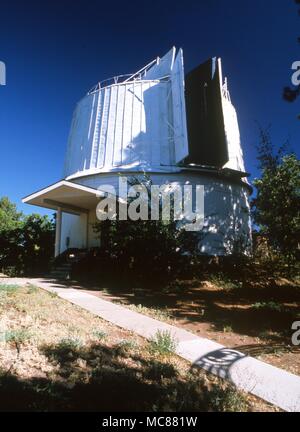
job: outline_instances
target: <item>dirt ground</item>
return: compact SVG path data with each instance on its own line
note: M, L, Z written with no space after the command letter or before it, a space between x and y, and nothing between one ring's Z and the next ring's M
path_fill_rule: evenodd
M300 375L300 347L294 346L291 339L293 332L291 328L293 322L300 321L300 285L283 278L271 279L264 284L253 282L245 286L233 286L227 283L206 281L191 281L179 282L164 292L149 290L119 290L115 288L106 288L102 289L89 287L86 291L102 298L126 305L152 317L169 322L193 332L198 335L215 341L227 347L233 348L296 374Z
M278 409L252 396L244 394L233 389L225 382L190 365L172 353L168 355L150 350L150 343L128 331L123 330L52 294L28 284L21 280L19 286L8 279L0 282L0 411L7 411L186 411L278 411Z

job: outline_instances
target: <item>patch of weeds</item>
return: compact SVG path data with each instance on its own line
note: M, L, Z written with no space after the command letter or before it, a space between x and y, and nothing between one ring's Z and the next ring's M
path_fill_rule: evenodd
M134 341L130 340L121 340L116 346L115 348L116 352L117 355L126 354L129 352L138 348L138 344Z
M156 381L162 380L162 379L166 378L168 379L177 377L178 373L177 369L170 363L164 363L156 361L153 361L147 368L144 374L145 378Z
M223 328L223 332L225 333L229 333L233 332L233 329L231 325L224 325Z
M81 340L78 338L72 337L68 337L66 338L62 338L58 344L56 346L62 349L75 350L81 348L83 344Z
M228 275L222 273L218 273L216 274L210 275L209 280L211 283L225 290L226 291L230 291L237 288L241 287L242 284L238 282L232 280Z
M176 341L169 331L157 331L157 333L150 339L149 344L149 349L150 353L157 353L161 355L169 355L175 353L177 345Z
M149 308L140 304L138 305L130 305L129 308L139 313L150 316L159 320L166 321L171 320L171 318L172 318L167 309L159 308Z
M4 306L7 303L8 299L7 293L3 291L0 291L0 306Z
M29 329L18 329L14 330L9 330L5 331L5 333L4 338L7 343L13 343L17 345L19 345L23 344L28 340L30 339L32 335L31 334L28 330Z
M93 336L99 340L104 340L106 339L108 335L105 331L100 330L96 330L92 332Z
M270 339L271 333L271 331L269 330L263 330L265 331L261 331L258 335L259 338L262 339Z
M254 304L252 304L251 308L255 310L266 310L271 311L282 312L282 307L280 304L273 301L269 301L271 302L258 302Z
M0 284L0 292L3 292L8 294L13 293L15 293L20 287L19 285L9 284Z
M273 347L272 349L271 347L269 354L271 354L275 356L276 357L280 357L287 352L289 352L289 349L285 347Z
M81 340L77 338L71 337L61 339L56 345L52 345L42 346L41 351L49 358L55 360L61 363L68 361L77 359L80 355L80 348L82 348L83 344Z
M241 393L235 389L231 387L226 387L225 389L217 385L215 385L213 389L209 392L209 398L211 407L213 411L220 412L243 412L248 411L248 403L246 397Z
M51 298L58 298L58 294L55 292L51 291L47 291Z
M34 285L30 285L28 288L27 293L30 294L35 294L37 293L39 289L35 286Z

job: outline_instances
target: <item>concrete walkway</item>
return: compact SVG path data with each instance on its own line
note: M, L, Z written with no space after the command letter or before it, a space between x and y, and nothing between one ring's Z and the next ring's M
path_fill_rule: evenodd
M159 331L169 331L178 343L176 352L179 356L212 373L231 382L239 389L253 394L287 411L294 412L300 412L300 377L231 349L225 347L215 342L197 336L187 331L151 318L79 290L65 287L57 282L44 279L33 279L27 281L48 291L57 293L62 298L118 326L131 331L147 339L153 336Z

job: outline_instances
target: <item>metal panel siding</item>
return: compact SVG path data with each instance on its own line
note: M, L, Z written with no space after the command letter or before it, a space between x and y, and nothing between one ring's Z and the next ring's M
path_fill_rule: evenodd
M143 108L142 103L142 82L138 82L134 84L134 98L133 103L132 126L132 135L131 156L130 160L132 163L139 160L138 155L138 150L140 141L141 125L141 112Z
M122 152L123 130L124 107L125 97L125 85L121 85L117 87L117 100L116 113L115 124L114 143L113 166L120 166L122 162Z
M92 140L88 140L88 135L89 129L91 112L92 100L91 96L83 99L80 103L79 117L77 127L77 132L75 136L75 143L76 145L74 151L74 166L77 171L82 171L87 164L89 157L90 152L89 151Z
M141 103L140 120L140 125L139 144L138 159L140 164L145 165L149 159L148 158L148 148L146 147L149 147L147 142L148 138L147 135L146 120L147 122L146 114L146 110L148 110L148 104L146 107L145 102L145 93L149 90L150 86L150 82L142 85Z
M76 124L78 120L78 104L77 104L73 114L69 136L68 138L67 149L65 157L64 171L63 175L66 176L72 173L72 156L74 153L74 136Z
M101 118L100 122L101 122L99 138L99 142L97 160L96 166L97 168L101 168L103 167L105 162L106 144L107 135L108 121L109 112L110 98L110 89L103 89L101 92L101 100L103 100L102 105Z
M133 101L134 97L133 92L133 85L128 83L125 87L124 115L123 122L123 134L122 157L122 163L126 165L131 162L131 153L132 131L132 124L133 118L132 120L133 110Z
M175 155L175 163L178 163L188 156L188 142L187 135L186 112L185 104L184 87L184 77L183 54L182 50L180 49L175 61L171 76L172 88L173 114L174 137Z
M174 143L170 140L172 131L170 129L170 118L168 110L168 96L170 93L170 86L164 83L159 85L160 96L159 97L159 117L158 122L160 137L160 161L161 165L171 165L170 154L170 146Z
M147 120L146 124L147 132L147 138L149 149L149 165L159 167L160 163L160 140L159 117L159 98L160 96L159 83L154 82L150 87L147 92L144 93L144 98L146 109L146 116Z
M99 144L99 140L101 120L101 111L102 107L101 98L101 93L99 92L95 94L94 93L93 107L92 109L94 113L92 116L90 123L89 132L89 137L93 132L93 136L92 155L91 160L90 167L96 167L97 163L98 150Z
M112 168L113 162L114 146L115 124L117 105L118 88L116 86L112 86L110 90L110 101L108 119L107 137L106 142L106 158L105 165Z

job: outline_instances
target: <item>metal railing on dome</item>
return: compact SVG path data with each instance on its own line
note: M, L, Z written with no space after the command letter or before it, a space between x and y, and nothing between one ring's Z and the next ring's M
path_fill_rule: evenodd
M147 71L155 64L159 64L160 59L158 57L151 62L135 73L131 74L125 74L116 76L103 80L99 82L93 87L91 88L87 94L89 95L100 90L101 89L109 86L114 85L125 83L128 83L136 81L145 80L146 74L147 76ZM169 75L165 76L157 79L155 79L159 81L161 80L168 79Z

